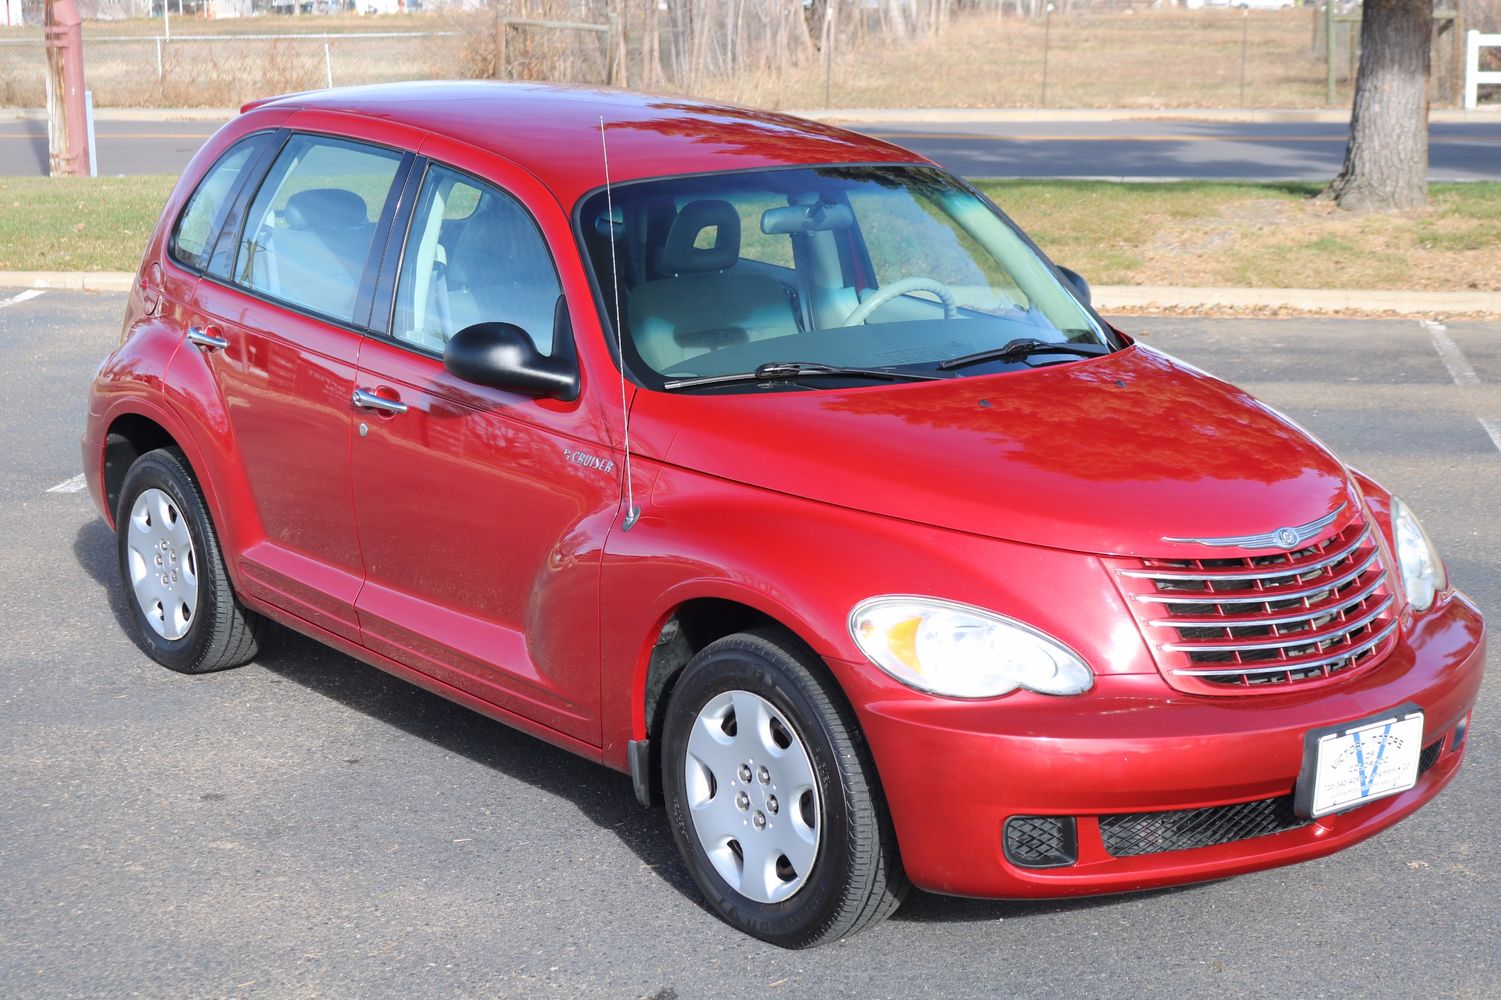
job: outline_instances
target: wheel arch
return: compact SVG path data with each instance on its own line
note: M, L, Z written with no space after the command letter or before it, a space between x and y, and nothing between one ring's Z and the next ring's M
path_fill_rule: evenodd
M674 685L696 653L718 639L752 630L776 630L807 654L809 662L830 687L830 695L849 703L848 696L811 639L806 622L791 611L758 599L759 595L736 593L719 586L699 592L676 593L647 635L638 662L632 690L632 730L630 766L639 796L646 804L660 803L660 739L663 721Z
M108 426L104 438L102 461L102 486L106 505L112 524L119 504L120 493L129 469L139 457L150 451L170 447L182 448L177 437L157 420L140 412L128 411L116 415Z

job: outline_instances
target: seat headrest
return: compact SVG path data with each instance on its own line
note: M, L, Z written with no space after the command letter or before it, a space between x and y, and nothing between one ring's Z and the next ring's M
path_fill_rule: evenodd
M368 223L367 207L363 198L351 191L334 188L316 188L297 192L289 197L283 215L289 228L306 230L349 227Z
M740 253L741 225L738 213L730 202L722 200L699 200L684 204L672 222L659 261L662 270L674 274L726 270L738 261ZM694 246L700 234L709 227L716 229L713 247L705 248Z

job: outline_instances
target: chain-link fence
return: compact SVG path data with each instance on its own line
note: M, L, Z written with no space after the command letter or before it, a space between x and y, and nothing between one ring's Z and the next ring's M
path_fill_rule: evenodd
M98 106L233 106L271 94L354 84L456 76L465 40L454 31L214 35L112 36L85 32L86 79ZM44 103L45 52L41 39L0 39L0 105L36 107Z

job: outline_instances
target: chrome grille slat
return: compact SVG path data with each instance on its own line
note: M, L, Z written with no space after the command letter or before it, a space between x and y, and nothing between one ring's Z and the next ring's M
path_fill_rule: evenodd
M1117 583L1141 628L1165 679L1177 689L1198 694L1253 695L1345 677L1385 658L1397 635L1399 608L1377 529L1358 509L1345 516L1344 521L1296 550L1277 555L1210 552L1196 558L1107 558Z
M1379 577L1353 594L1340 596L1332 603L1310 607L1286 615L1267 617L1189 617L1185 616L1153 619L1146 623L1153 626L1181 628L1241 628L1262 627L1303 622L1320 615L1344 613L1370 597L1385 584L1385 579ZM1197 601L1196 603L1221 603L1209 601Z
M1177 675L1205 678L1216 676L1258 675L1304 671L1323 668L1369 652L1390 636L1398 623L1392 619L1377 633L1362 643L1333 656L1303 661L1281 661L1275 665L1259 666L1239 666L1223 668L1176 668L1171 672Z
M1244 590L1221 592L1172 592L1173 596L1158 594L1143 594L1133 595L1137 601L1152 603L1177 604L1263 604L1300 599L1348 584L1366 572L1379 557L1379 552L1374 550L1359 567L1333 579L1324 581L1314 586L1297 590L1274 590L1254 592Z
M1141 570L1123 570L1120 574L1130 577L1166 580L1203 580L1209 582L1251 580L1261 581L1297 577L1314 573L1336 564L1350 556L1365 544L1369 537L1369 527L1355 541L1336 554L1318 561L1282 570L1267 572L1233 573L1223 573L1212 570L1147 569Z
M1226 641L1222 643L1164 643L1161 648L1171 651L1191 653L1198 652L1231 652L1279 649L1318 644L1326 641L1341 639L1367 625L1390 607L1395 597L1388 594L1374 610L1351 622L1340 622L1338 628L1323 632L1307 632L1286 636L1274 642L1242 642Z

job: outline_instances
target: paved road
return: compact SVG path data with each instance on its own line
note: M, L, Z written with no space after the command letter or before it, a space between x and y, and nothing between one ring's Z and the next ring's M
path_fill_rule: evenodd
M871 123L856 126L860 131L906 145L965 176L1243 179L1264 180L1327 180L1339 172L1348 135L1345 125L1322 123L1242 123L1165 121L1119 121L1115 122L1044 122L926 126ZM177 173L217 125L209 121L100 121L96 127L100 174ZM1437 181L1501 179L1501 123L1434 123L1430 129L1430 177ZM44 175L47 161L45 121L0 120L0 174Z
M156 668L125 636L111 537L81 493L46 492L77 474L83 386L117 333L122 297L52 292L0 309L0 393L11 415L0 427L6 472L0 483L0 817L0 997L304 997L907 998L1288 996L1501 996L1501 823L1501 696L1494 680L1484 689L1465 769L1447 792L1422 812L1372 841L1325 860L1176 891L1063 903L994 903L914 895L892 921L852 940L807 954L779 951L733 933L701 909L658 813L639 809L626 779L499 726L282 630L252 666L194 679ZM1456 578L1494 616L1501 612L1501 452L1478 418L1501 420L1501 324L1453 324L1449 361L1469 388L1457 387L1427 327L1406 321L1152 319L1122 323L1182 357L1238 381L1295 416L1352 461L1400 491L1424 515Z
M962 127L864 124L858 130L907 146L963 176L1051 178L1081 177L1120 180L1205 179L1328 181L1340 171L1349 135L1346 125L1325 123L1244 123L1161 121L1124 121L1116 122L968 124ZM1501 123L1434 123L1430 125L1430 179L1436 181L1501 180Z

